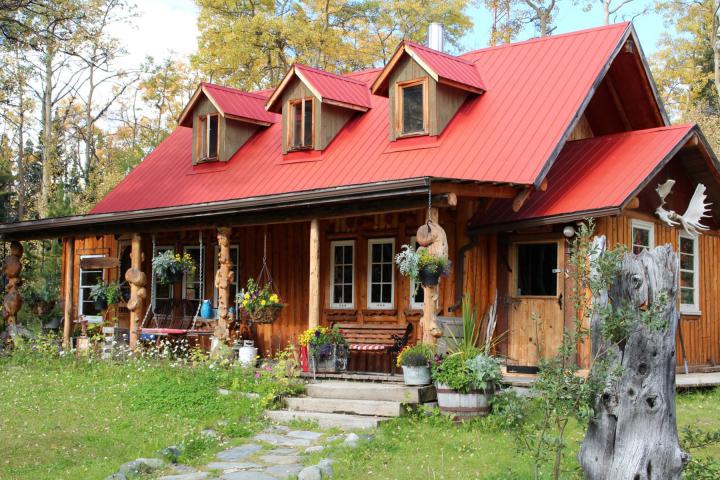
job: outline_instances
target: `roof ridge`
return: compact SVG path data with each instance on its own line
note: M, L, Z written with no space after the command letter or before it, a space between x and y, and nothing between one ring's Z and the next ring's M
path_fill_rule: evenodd
M517 42L507 43L499 45L485 47L460 54L458 57L460 58L479 53L493 50L497 50L547 41L559 38L581 35L602 30L618 28L622 26L626 29L630 25L632 25L632 21L625 21L627 22L622 22L579 30L560 34L534 38ZM474 64L476 62L465 59L467 61Z
M303 64L299 63L295 63L295 66L298 67L312 71L316 73L324 75L341 80L349 82L363 86L367 86L368 85L364 82L350 78L348 78L343 75L337 74L323 70Z
M571 140L568 142L575 142L590 141L608 139L624 136L630 136L655 133L663 131L678 130L689 130L698 125L695 123L691 122L689 123L663 126L644 129L633 130L586 138L575 140Z
M455 55L449 54L449 53L433 49L429 47L413 41L404 40L405 43L410 46L415 48L419 48L432 54L440 55L449 59L457 61L473 66L475 66L475 63L461 57L466 54Z
M230 93L249 96L262 100L266 99L262 96L254 92L250 92L238 89L232 87L224 86L207 82L200 82L205 86L218 89L227 91Z

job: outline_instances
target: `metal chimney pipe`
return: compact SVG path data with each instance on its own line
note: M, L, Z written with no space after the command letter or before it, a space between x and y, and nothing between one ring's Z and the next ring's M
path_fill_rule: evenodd
M429 24L428 33L428 47L435 50L442 52L444 51L444 29L443 25L439 23L434 22Z

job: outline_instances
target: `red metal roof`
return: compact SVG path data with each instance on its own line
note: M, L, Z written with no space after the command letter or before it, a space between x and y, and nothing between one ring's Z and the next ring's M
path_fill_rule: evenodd
M190 126L193 118L188 116L201 92L205 94L223 115L248 120L265 124L271 124L279 121L281 116L265 110L265 104L267 97L263 92L255 92L251 93L242 91L209 83L203 82L198 89L180 117L179 124L185 126Z
M533 192L519 212L512 212L512 201L496 201L491 209L472 221L473 226L503 224L533 219L588 212L621 207L651 175L671 157L678 148L685 144L695 128L694 124L674 126L628 132L569 142L565 146L547 176L548 188L545 192Z
M411 48L414 53L438 76L440 81L447 80L461 85L465 85L476 89L485 91L486 89L481 77L479 69L474 63L463 58L450 55L407 40L406 45Z
M481 50L464 55L465 60L473 63L482 74L488 91L465 102L440 136L389 141L388 98L371 94L369 111L356 114L323 152L298 152L281 155L281 126L278 122L258 132L227 163L191 165L191 129L180 126L94 208L93 213L134 210L226 200L402 179L425 177L531 185L540 181L543 173L558 153L580 110L602 73L631 30L630 24L625 23ZM378 75L378 69L346 76L370 85Z
M297 75L319 99L322 102L338 103L352 107L358 107L357 109L364 111L370 108L370 93L367 83L361 80L357 80L348 76L342 76L338 75L299 64L294 64L288 72L283 80L267 101L266 109L280 113L281 107L277 102L282 92L293 76Z

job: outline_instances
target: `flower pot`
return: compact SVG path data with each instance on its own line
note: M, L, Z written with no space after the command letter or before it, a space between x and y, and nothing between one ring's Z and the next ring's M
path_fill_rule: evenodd
M439 280L441 273L439 268L434 272L424 268L419 271L419 278L421 283L424 287L437 286L439 282Z
M176 271L178 272L172 272L167 275L170 284L178 283L182 281L184 272L180 271Z
M253 323L264 324L271 324L275 322L279 316L282 310L282 306L269 306L267 307L263 307L249 313L249 316Z
M107 309L108 307L108 303L106 298L98 298L93 301L94 308L99 311L103 311Z
M427 385L431 383L430 370L428 366L408 366L402 365L404 382L406 385L417 386Z
M348 350L346 345L340 345L334 344L332 345L327 345L328 348L323 348L323 352L310 355L310 369L315 373L335 373L345 371L347 367L347 356Z
M458 421L479 416L485 416L489 414L490 408L490 401L492 394L492 390L472 390L466 393L463 393L452 389L447 385L440 383L436 383L437 396L438 406L442 412L450 414L454 420Z
M309 365L308 350L306 345L302 345L301 347L300 345L300 360L301 370L304 372L309 372Z

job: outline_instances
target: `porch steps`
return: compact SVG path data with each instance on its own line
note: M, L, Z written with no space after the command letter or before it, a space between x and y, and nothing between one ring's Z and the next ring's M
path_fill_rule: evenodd
M294 397L285 399L285 403L289 411L298 411L328 413L351 414L368 416L389 417L397 417L403 415L403 405L399 402L395 401L375 400L358 400L335 398Z
M284 424L295 420L312 421L317 422L319 427L324 429L337 428L345 430L361 430L377 428L380 422L388 419L379 417L358 415L301 411L281 410L270 410L265 412L265 416L272 421Z
M379 422L394 417L399 417L423 404L430 405L436 400L435 388L431 386L409 387L401 383L329 380L313 382L306 385L305 395L285 399L286 410L266 412L268 418L280 422L296 419L317 421L321 427L337 427L347 429L357 429L376 428Z

